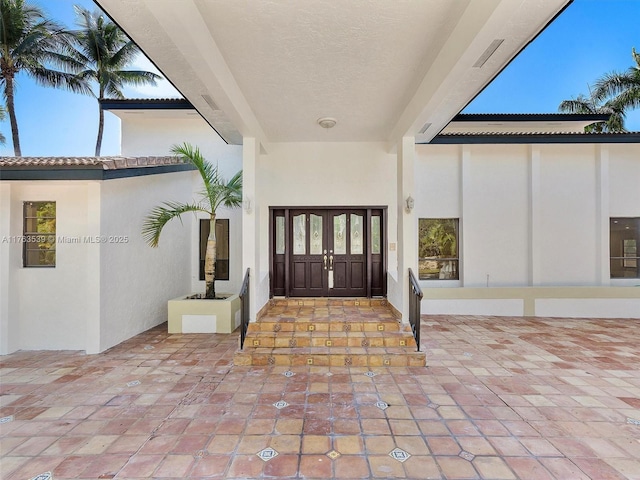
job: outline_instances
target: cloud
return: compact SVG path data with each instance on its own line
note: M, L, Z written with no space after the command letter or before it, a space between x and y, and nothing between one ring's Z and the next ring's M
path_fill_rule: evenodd
M125 96L131 98L182 98L182 95L174 88L170 82L163 77L161 80L157 81L155 86L150 85L132 86L127 86L124 90ZM128 69L137 70L143 70L152 72L162 76L162 74L144 54L140 53L130 65Z

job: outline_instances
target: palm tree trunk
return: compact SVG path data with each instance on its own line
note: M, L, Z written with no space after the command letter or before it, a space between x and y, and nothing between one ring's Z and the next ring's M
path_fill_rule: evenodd
M215 299L215 260L217 252L217 244L215 230L215 215L210 215L210 230L207 242L205 257L205 275L206 289L205 298L211 299Z
M5 78L5 88L7 108L9 115L12 134L12 138L14 149L14 155L18 157L22 156L19 135L17 120L15 112L14 95L14 77L8 74Z
M100 105L99 106L99 125L96 144L95 151L95 155L96 157L100 156L102 140L104 127L104 112Z

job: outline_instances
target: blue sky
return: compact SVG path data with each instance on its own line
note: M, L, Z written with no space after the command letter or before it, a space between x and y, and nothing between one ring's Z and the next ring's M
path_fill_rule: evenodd
M640 15L640 0L575 0L564 13L558 18L532 43L475 99L465 108L464 113L543 113L556 112L560 101L588 93L588 86L605 72L626 70L632 65L631 48L640 49L640 31L637 26ZM22 74L17 79L16 105L23 156L88 156L93 154L98 121L98 106L95 98L39 86ZM32 0L59 22L72 26L75 19L73 5L80 5L93 11L93 0ZM106 112L102 155L119 155L119 119ZM159 86L125 90L126 95L133 98L156 97L173 97L178 95L168 82L164 81ZM0 130L8 140L5 146L0 146L0 155L13 155L10 127L7 119L0 124ZM640 109L627 113L627 129L640 132ZM134 67L153 71L153 65L141 57Z

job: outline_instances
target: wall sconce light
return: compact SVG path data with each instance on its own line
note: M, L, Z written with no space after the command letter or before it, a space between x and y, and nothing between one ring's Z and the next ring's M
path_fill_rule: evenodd
M245 210L246 213L249 214L252 212L251 200L249 197L245 197L244 201L243 202L243 206Z
M413 210L415 203L414 199L410 196L409 195L406 199L406 209L407 213L411 213L412 209Z

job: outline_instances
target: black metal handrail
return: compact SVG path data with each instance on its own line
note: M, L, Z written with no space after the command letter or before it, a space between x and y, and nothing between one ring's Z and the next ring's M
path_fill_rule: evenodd
M423 297L423 293L411 268L409 268L409 321L417 346L417 351L420 351L420 321L421 301Z
M242 351L244 343L250 319L250 284L249 280L250 274L250 270L251 269L247 268L246 272L241 289L239 295L241 302L241 327L240 348Z

